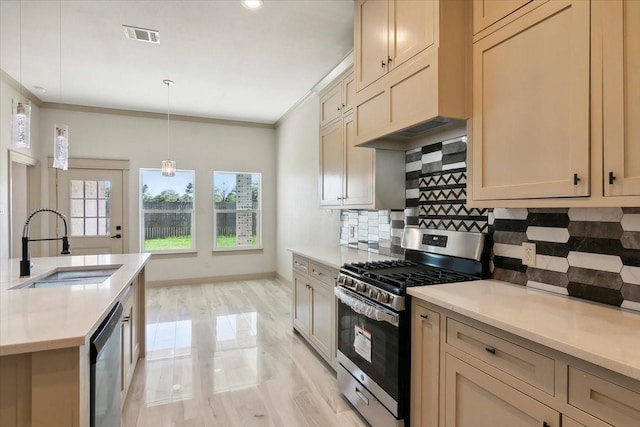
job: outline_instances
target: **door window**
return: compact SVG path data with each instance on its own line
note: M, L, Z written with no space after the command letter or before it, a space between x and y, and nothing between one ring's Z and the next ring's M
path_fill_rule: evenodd
M109 198L111 185L111 181L81 180L70 180L70 206L71 228L70 232L71 236L105 236L109 234Z

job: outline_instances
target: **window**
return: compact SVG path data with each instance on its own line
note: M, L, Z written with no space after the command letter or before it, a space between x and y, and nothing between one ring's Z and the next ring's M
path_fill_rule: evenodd
M108 235L109 225L109 198L111 185L110 181L80 180L70 180L70 196L71 236L104 236Z
M195 249L194 232L195 223L194 212L194 171L181 170L177 171L174 177L163 177L160 169L141 169L141 181L140 179L142 213L141 217L141 237L143 250L149 252L171 252L190 251Z
M214 249L221 250L254 249L261 247L261 174L244 172L214 172L213 176L214 192Z

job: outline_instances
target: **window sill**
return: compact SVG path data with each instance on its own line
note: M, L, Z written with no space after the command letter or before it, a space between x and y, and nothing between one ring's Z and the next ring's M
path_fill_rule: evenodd
M160 258L162 259L167 258L195 257L197 257L197 250L177 250L175 251L154 251L156 252L146 251L146 252L151 254L151 259Z
M241 248L236 247L232 248L214 248L212 251L212 255L231 255L260 254L264 252L263 247L259 247Z

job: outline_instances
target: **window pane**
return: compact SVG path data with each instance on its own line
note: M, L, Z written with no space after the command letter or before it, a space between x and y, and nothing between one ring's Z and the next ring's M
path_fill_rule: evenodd
M71 198L75 199L78 198L83 198L84 196L84 181L78 180L71 180L70 184L71 188Z
M83 217L84 215L84 200L80 199L72 199L71 202L71 217Z
M93 198L93 199L97 198L97 181L85 181L85 193L84 197L87 198Z
M71 226L71 236L86 236L107 235L109 222L109 195L110 181L94 181L70 180L70 186L71 200L70 200ZM97 217L101 218L100 223Z
M84 219L82 218L72 218L71 221L71 235L74 236L83 236L84 234Z
M220 248L224 248L244 246L257 246L257 213L233 212L235 213L216 213L216 247Z
M143 227L142 231L144 242L143 246L145 251L164 251L192 249L194 245L192 235L194 204L193 198L194 190L194 173L190 171L177 171L175 177L163 177L160 170L142 170L141 177L141 193L143 208Z
M85 236L96 236L97 234L97 218L87 218L85 221Z
M214 209L216 217L215 242L215 248L227 248L260 246L259 238L260 208L260 174L240 172L214 172Z
M88 217L97 217L97 200L93 199L94 200L85 200L85 216Z

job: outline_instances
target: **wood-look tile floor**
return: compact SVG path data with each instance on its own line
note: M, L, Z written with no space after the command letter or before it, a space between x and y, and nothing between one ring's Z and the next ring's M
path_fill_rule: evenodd
M269 279L147 289L147 358L139 361L121 417L121 427L204 426L289 426L293 427L366 426L338 393L335 373L306 345L298 334L293 333L291 317L291 289L275 280Z

